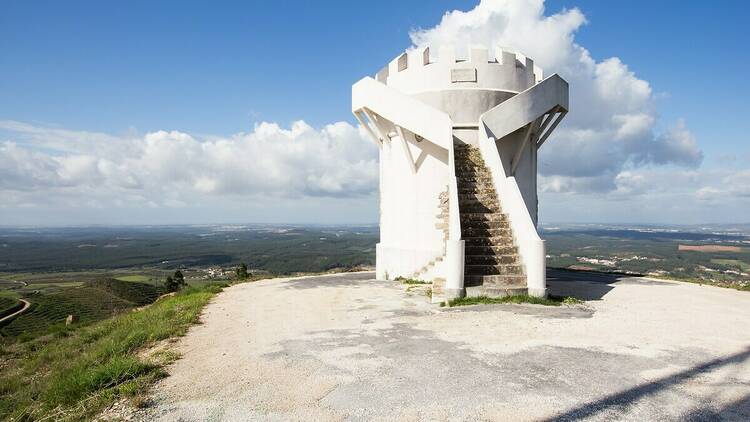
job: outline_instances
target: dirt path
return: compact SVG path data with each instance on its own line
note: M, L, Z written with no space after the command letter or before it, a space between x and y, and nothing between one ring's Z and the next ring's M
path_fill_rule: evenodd
M183 357L170 368L170 376L157 384L153 406L139 418L175 421L264 420L664 420L750 420L750 297L748 293L705 286L631 278L596 277L578 274L550 273L550 289L557 294L575 293L588 299L586 306L557 308L526 305L498 305L446 309L428 304L423 296L407 294L401 285L373 280L372 272L287 280L271 280L231 286L208 306L200 324L178 343Z

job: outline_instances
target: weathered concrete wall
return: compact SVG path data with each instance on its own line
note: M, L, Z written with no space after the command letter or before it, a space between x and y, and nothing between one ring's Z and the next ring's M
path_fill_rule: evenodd
M381 236L377 251L378 274L391 279L398 276L408 277L431 260L442 255L444 251L443 231L438 226L440 210L440 194L445 191L448 181L448 160L447 151L427 141L412 143L407 141L417 172L413 172L409 157L404 150L403 140L396 134L391 140L385 142L380 150L381 169L380 182L380 224Z

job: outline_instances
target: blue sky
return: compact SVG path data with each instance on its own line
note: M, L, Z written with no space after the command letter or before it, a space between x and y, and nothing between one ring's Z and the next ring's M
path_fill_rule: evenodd
M54 147L40 137L55 129L69 131L66 136L104 134L117 138L141 137L159 131L176 131L201 140L253 133L255 123L272 122L287 130L294 121L303 120L317 131L329 124L342 121L355 124L350 112L350 84L372 73L412 44L409 31L437 26L448 9L471 10L477 5L475 1L382 1L373 6L358 2L181 2L5 1L0 6L0 121L26 125L22 130L10 124L0 130L0 142L12 142L25 153L49 153L51 157L75 153ZM575 42L588 50L596 62L617 56L637 78L647 81L653 92L654 132L666 131L682 119L705 157L692 171L725 171L713 175L717 184L749 169L750 145L744 126L750 89L744 78L750 59L746 44L750 31L744 22L750 9L746 2L629 1L619 2L551 0L546 3L546 16L578 7L588 22L575 31ZM87 185L73 191L71 180L44 185L34 181L24 192L7 185L0 217L12 224L53 224L169 222L176 213L168 204L151 201L149 211L135 214L126 206L112 206L101 191L95 199L86 196ZM242 196L256 193L233 191L199 203L176 198L181 223L230 220L273 220L276 214L293 221L336 219L351 222L377 221L375 192L346 195L347 185L326 196L301 192L307 199L295 201L294 194L281 200L285 211L277 213L266 207L245 210ZM614 214L609 193L576 191L567 193L553 192L547 198L592 201L593 215L578 215L565 212L548 214L548 221L626 221L630 216ZM739 208L714 213L704 200L700 213L674 222L700 222L716 220L747 221ZM662 165L639 166L638 170L667 171L678 166L666 159ZM71 208L71 217L50 217L51 209ZM294 210L303 206L321 210L312 218ZM47 190L46 200L36 200L29 190ZM664 219L647 213L636 217L644 222ZM337 201L355 201L350 214ZM711 195L714 187L695 185ZM10 174L10 164L0 171Z

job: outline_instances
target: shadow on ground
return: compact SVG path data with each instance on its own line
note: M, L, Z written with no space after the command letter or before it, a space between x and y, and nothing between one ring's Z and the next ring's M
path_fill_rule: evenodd
M584 300L597 300L601 299L618 285L625 284L657 285L675 286L671 283L653 280L648 280L641 278L622 274L595 272L575 271L556 269L547 269L547 282L549 294L556 296L572 296Z
M333 274L329 276L313 276L293 279L282 282L285 288L300 289L312 289L322 287L352 287L360 285L364 282L371 283L388 283L382 281L374 280L375 272L358 272L356 273L349 273Z
M571 421L591 418L595 418L602 414L623 414L640 401L666 390L672 389L690 381L694 378L712 371L726 365L741 364L750 358L750 346L746 350L729 356L714 359L675 374L610 395L574 408L556 416L547 421ZM706 403L691 410L685 415L681 416L681 420L692 421L745 421L750 420L750 393L727 405L717 407L711 404Z

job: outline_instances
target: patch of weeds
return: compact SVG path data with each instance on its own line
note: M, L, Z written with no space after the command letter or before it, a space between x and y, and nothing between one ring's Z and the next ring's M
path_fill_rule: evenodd
M562 299L562 303L570 306L583 304L584 302L583 300L570 296L569 296Z
M396 278L395 277L394 281L398 281L402 284L413 285L420 285L433 284L430 282L416 279L406 278L400 276Z
M430 299L432 299L432 288L428 288L425 292L425 295Z
M508 304L506 303L520 304L524 303L529 304L535 304L547 306L573 305L583 303L581 300L571 297L564 297L550 296L547 298L542 298L526 295L512 295L514 296L496 297L481 296L473 297L468 297L452 299L448 301L447 305L451 307L456 306L463 306L483 304Z
M169 365L181 358L181 354L174 350L168 349L166 350L162 350L152 354L151 357L154 360L160 365Z

